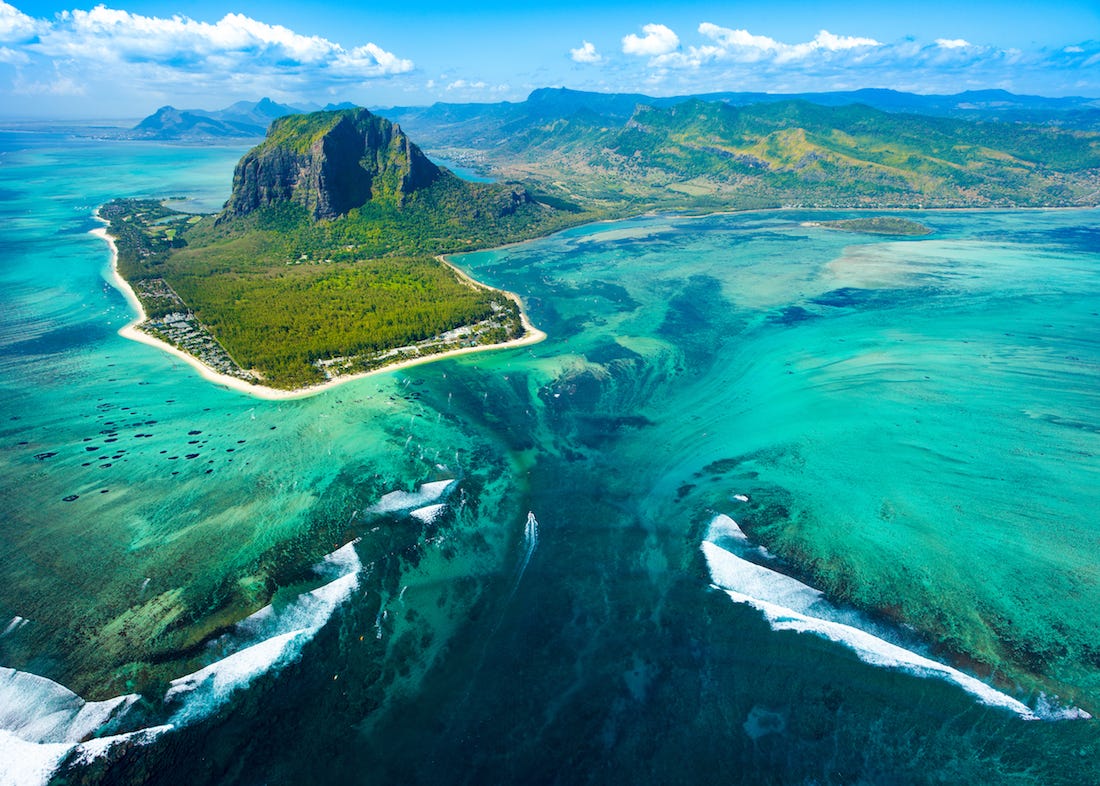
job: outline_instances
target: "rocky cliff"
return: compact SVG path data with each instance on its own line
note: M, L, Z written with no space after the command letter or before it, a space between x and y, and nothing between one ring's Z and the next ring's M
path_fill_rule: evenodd
M226 214L244 215L265 206L290 201L304 205L316 219L333 219L369 201L382 200L401 204L416 190L429 186L444 175L396 125L363 109L346 109L285 117L273 122L264 142L249 152L237 165L234 175L232 195L226 205Z

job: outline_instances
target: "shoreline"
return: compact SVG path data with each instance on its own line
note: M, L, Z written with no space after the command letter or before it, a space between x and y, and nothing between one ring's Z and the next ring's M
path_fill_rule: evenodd
M309 387L285 390L249 383L216 371L194 356L141 331L136 327L148 318L134 290L117 271L118 255L115 240L107 230L106 222L96 210L93 218L106 224L93 230L89 233L106 241L111 255L109 282L123 294L138 316L117 332L122 337L157 348L187 363L208 381L228 389L264 400L288 400L306 398L326 392L343 384L379 374L473 353L534 345L546 339L547 335L532 324L517 294L490 286L476 280L455 265L448 257L472 252L459 252L448 255L437 255L436 259L448 267L463 281L476 288L498 292L517 304L525 333L522 337L498 344L461 348L404 360L365 372L339 377ZM694 214L649 211L626 217L598 219L578 226L587 226L661 216L688 220L739 214L787 212L915 212L925 214L939 212L991 212L1099 210L1097 205L1029 207L853 208L805 208L788 206L718 211ZM499 250L527 243L530 239L505 244L488 250ZM569 227L558 231L564 232L577 227Z
M124 338L154 347L190 365L206 380L233 391L246 394L264 400L288 400L312 397L344 384L374 375L391 372L448 358L485 351L514 348L536 344L546 339L547 335L531 323L517 294L494 288L477 281L441 256L436 258L451 269L464 281L477 288L499 292L517 304L525 332L522 337L501 343L455 349L408 359L360 373L335 378L309 387L284 390L247 382L218 372L194 356L139 330L138 326L148 318L133 288L119 273L117 244L105 225L91 230L91 234L107 242L110 252L110 274L108 281L122 293L127 302L137 313L137 317L116 332ZM107 224L96 211L94 218Z
M885 208L859 207L799 207L785 206L769 208L751 208L743 210L721 210L695 214L671 212L647 212L620 219L606 219L592 223L612 222L644 217L668 216L687 219L698 219L734 215L761 213L798 212L860 213L865 212L888 213L892 212L905 213L972 212L1060 211L1077 211L1100 210L1100 204L1090 205L992 207L941 207L907 208L903 207Z

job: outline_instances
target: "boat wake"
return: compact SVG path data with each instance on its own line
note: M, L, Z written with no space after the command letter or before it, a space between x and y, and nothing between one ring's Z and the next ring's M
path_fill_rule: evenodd
M151 723L147 712L137 710L141 696L129 694L98 702L88 702L61 684L37 675L0 666L0 786L35 786L48 783L63 763L86 763L106 755L120 742L147 744L166 732L206 718L260 675L280 668L298 659L303 647L328 621L335 611L358 587L361 563L355 549L358 538L325 557L313 570L326 583L278 608L271 604L236 624L232 630L212 642L207 649L210 664L172 681L163 696L163 714Z
M1089 718L1089 714L1080 709L1057 707L1041 697L1035 708L993 688L974 677L893 642L888 638L901 638L857 611L839 608L828 601L822 592L791 577L745 558L769 555L759 547L754 547L733 519L720 514L713 521L701 546L715 587L725 592L734 602L751 606L761 612L774 630L813 634L848 647L866 664L905 671L916 676L938 678L954 683L987 705L1006 709L1027 720L1053 720Z
M539 524L533 512L529 512L526 519L524 536L525 540L525 552L519 570L519 576L517 580L521 579L538 544L539 532Z
M538 544L539 534L539 524L533 512L529 511L524 527L524 549L516 570L515 576L507 597L507 602L511 601L517 591Z

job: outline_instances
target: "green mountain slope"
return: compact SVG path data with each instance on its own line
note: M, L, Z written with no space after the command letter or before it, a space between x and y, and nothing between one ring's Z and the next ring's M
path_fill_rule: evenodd
M694 100L670 107L639 106L625 123L583 109L567 118L516 125L489 155L503 172L556 183L576 195L605 200L626 197L671 206L692 197L702 202L731 202L750 197L785 204L869 207L1070 205L1096 203L1100 186L1100 134L1005 123L976 123L954 119L885 113L862 105L828 107L801 101L775 102L744 107Z

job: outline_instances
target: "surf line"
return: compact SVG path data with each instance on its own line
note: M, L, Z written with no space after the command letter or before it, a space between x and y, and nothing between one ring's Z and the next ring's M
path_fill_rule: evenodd
M773 630L810 634L833 641L853 651L861 661L874 666L897 669L919 677L937 678L956 684L983 704L1008 710L1026 720L1057 720L1090 719L1089 713L1076 707L1062 707L1041 694L1034 708L988 685L974 677L889 640L889 631L876 630L877 626L858 612L849 612L830 603L821 591L784 574L745 558L753 554L775 559L761 547L752 549L748 538L732 518L720 513L712 521L701 547L715 588L725 592L733 602L753 607L763 615Z

